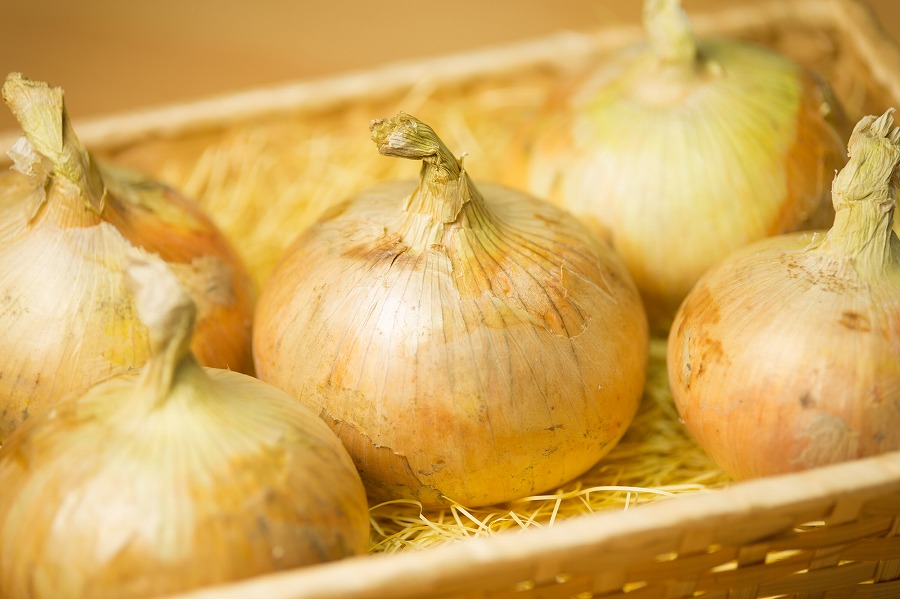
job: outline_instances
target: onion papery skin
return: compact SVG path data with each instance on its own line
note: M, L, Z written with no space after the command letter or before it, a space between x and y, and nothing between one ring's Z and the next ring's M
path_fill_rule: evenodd
M844 163L850 126L828 86L817 75L766 49L735 40L698 39L696 61L673 65L661 60L649 46L638 47L610 60L563 94L549 109L533 145L529 189L537 195L548 198L596 226L622 257L641 291L653 332L666 335L674 313L697 279L723 256L757 239L794 230L828 228L834 215L828 193L831 177Z
M150 352L142 324L137 320L123 276L125 254L136 248L161 256L173 268L198 308L198 320L192 346L202 364L252 374L251 331L254 295L249 274L227 238L197 204L144 175L97 161L77 138L65 109L62 90L14 73L8 76L1 93L25 132L9 151L16 169L0 174L0 310L6 319L0 326L0 443L27 418L67 392L142 365Z
M104 219L115 227L134 245L158 255L170 265L187 289L199 310L191 351L204 366L224 368L247 374L253 374L251 327L255 300L249 272L230 241L198 204L172 189L137 172L114 165L101 163L100 167L109 193L103 215Z
M81 229L89 235L93 231L101 240L100 221L113 226L132 246L157 254L175 270L200 310L192 350L203 365L252 374L251 331L254 295L248 271L231 243L199 205L171 188L136 171L110 164L99 163L107 193L100 218ZM0 176L0 249L30 233L36 226L29 223L21 206L35 190L20 173L8 172ZM57 223L59 231L69 228L70 222ZM88 259L95 262L100 256L95 250ZM116 246L115 252L121 255L124 246ZM117 268L121 268L121 260L116 260Z
M456 222L446 227L440 242L416 250L396 231L405 197L410 198L417 182L394 182L373 187L331 210L299 237L262 288L254 326L254 357L258 376L290 392L329 423L348 449L366 485L371 502L399 498L414 499L429 507L455 501L470 506L493 504L543 491L576 477L603 457L619 441L635 414L643 388L648 349L646 318L635 285L619 259L571 216L529 195L493 184L478 185L487 211L477 213L469 201Z
M206 369L202 378L185 370L202 370L192 359L179 368L178 381L164 402L145 413L141 401L131 401L138 374L121 375L57 402L53 409L31 419L11 435L0 451L0 595L6 599L133 598L156 596L363 553L367 547L369 523L365 492L347 453L329 428L285 393L248 376L226 370Z
M169 189L139 175L117 170L104 170L108 191L102 217L90 217L90 223L72 223L66 210L45 205L30 223L21 207L14 204L35 191L23 183L21 174L9 171L0 180L5 189L1 214L8 217L0 229L0 310L6 322L0 329L0 443L29 416L66 392L143 365L149 352L143 325L137 320L123 276L125 254L136 247L161 256L170 264L198 306L198 322L191 347L202 364L252 374L251 331L254 299L248 272L224 236L196 205ZM49 191L46 202L68 202L57 189Z
M114 227L104 222L90 228L62 228L46 219L25 235L0 247L0 302L3 325L0 329L0 399L0 442L24 421L72 389L81 388L144 363L149 353L146 331L136 315L122 275L125 252L132 246Z
M900 271L898 263L876 280L860 275L852 260L813 251L825 238L825 233L796 233L758 242L728 257L699 281L676 315L668 345L669 377L674 400L688 430L701 447L733 478L742 479L790 472L900 449ZM894 255L900 255L900 247L894 235Z

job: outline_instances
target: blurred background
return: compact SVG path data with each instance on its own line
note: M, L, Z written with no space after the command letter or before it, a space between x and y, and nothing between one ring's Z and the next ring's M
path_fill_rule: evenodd
M0 32L0 77L13 70L64 88L70 113L77 120L287 82L320 78L402 60L441 55L515 41L563 30L588 31L604 26L639 22L641 3L637 0L454 0L447 2L345 0L317 1L267 0L248 2L213 0L155 0L151 3L116 0L47 0L27 2L4 1ZM900 39L900 3L896 0L866 0L895 40ZM755 0L683 0L689 13L724 4L749 4ZM15 129L15 122L5 107L0 107L0 132Z

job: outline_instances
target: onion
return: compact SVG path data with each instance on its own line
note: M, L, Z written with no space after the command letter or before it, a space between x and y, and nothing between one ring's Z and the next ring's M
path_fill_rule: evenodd
M166 265L160 259L135 257L126 271L137 286L136 309L148 327L152 353L142 370L117 376L55 402L54 407L32 417L11 435L0 451L0 596L6 599L129 598L155 596L362 553L367 547L369 523L365 491L349 457L332 431L316 416L284 392L244 374L200 366L188 349L196 309Z
M0 442L31 413L64 392L143 364L149 351L144 328L137 319L122 276L125 253L136 246L159 255L171 264L199 307L199 316L193 348L202 364L251 373L250 334L252 299L249 275L230 244L198 206L165 187L141 175L97 162L74 135L64 106L62 90L13 74L8 77L2 93L25 132L10 151L16 169L0 176L0 386Z
M893 128L893 109L878 118L865 116L856 127L849 141L849 162L833 182L834 224L830 231L787 234L757 242L727 257L699 281L677 313L668 344L668 371L675 403L693 437L726 472L739 479L794 471L900 449L900 240L891 230L896 199L895 180L900 154L900 130Z
M265 284L259 300L254 329L254 352L257 375L298 397L330 423L352 455L372 500L412 498L429 507L454 501L471 506L490 504L549 489L582 473L613 448L633 418L641 397L648 353L647 324L638 293L624 267L614 254L569 214L521 192L492 184L474 185L464 168L428 125L402 113L390 120L372 122L373 139L382 154L422 161L420 181L390 181L366 190L332 209L298 238Z
M759 238L800 229L828 227L833 217L827 189L834 170L841 167L850 126L828 86L817 75L768 50L734 39L695 39L677 0L646 0L643 16L650 43L629 49L602 64L561 97L538 128L530 162L530 190L542 197L547 197L594 224L622 256L641 291L653 332L666 333L676 309L699 276L727 253Z

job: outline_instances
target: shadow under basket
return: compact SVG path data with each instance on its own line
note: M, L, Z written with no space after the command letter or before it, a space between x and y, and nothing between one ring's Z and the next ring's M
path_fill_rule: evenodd
M689 493L633 507L579 515L519 531L510 530L414 550L376 554L254 578L177 596L183 599L400 598L614 598L643 599L792 597L807 599L900 597L900 456L898 452L795 474L739 483L721 484L709 492ZM293 238L327 206L380 179L415 176L409 162L380 158L368 137L368 121L404 110L433 125L452 149L467 150L466 164L474 178L516 184L536 114L566 82L613 51L644 38L639 27L626 27L587 33L568 33L465 54L394 65L320 81L296 83L146 111L74 123L82 142L103 158L141 168L200 200L236 244L260 286ZM851 120L900 106L900 54L866 7L855 0L778 0L691 16L697 35L730 35L768 45L821 73L830 82ZM650 377L664 378L664 359L651 366ZM9 132L0 141L7 148L17 133Z

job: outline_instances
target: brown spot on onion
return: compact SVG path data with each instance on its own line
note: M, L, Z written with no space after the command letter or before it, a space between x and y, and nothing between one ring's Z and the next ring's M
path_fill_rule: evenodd
M871 325L867 317L857 312L851 311L844 311L838 321L840 325L850 330L865 332L871 332Z

